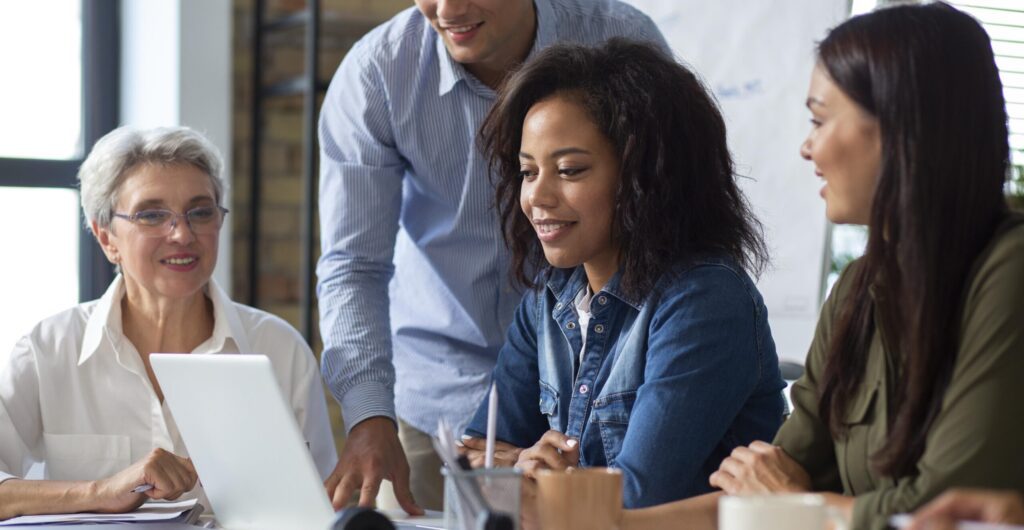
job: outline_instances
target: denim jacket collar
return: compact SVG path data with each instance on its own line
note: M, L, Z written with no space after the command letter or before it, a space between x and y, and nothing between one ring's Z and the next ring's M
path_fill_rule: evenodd
M584 267L581 265L571 269L550 268L547 276L546 287L555 297L557 302L555 308L556 313L572 306L575 297L581 289L584 289L588 280ZM628 296L621 290L621 281L622 271L618 270L596 296L601 293L615 297L638 311L643 308L644 302Z

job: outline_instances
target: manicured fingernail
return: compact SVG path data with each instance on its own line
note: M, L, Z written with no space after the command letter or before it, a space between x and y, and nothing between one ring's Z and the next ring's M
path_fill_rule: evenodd
M566 444L570 449L576 447L578 443L579 442L575 439L571 439L567 440Z
M461 437L461 440L467 440L472 438L473 437L467 434L463 434Z
M465 447L465 444L460 440L455 442L455 445L459 447Z

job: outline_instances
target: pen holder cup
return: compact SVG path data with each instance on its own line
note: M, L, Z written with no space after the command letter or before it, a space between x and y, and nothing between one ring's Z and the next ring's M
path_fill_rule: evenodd
M537 506L539 518L539 528L546 530L620 530L623 513L623 479L621 470L610 468L570 468L563 471L539 470L536 477L537 487Z
M511 517L515 530L519 530L522 478L521 472L513 468L478 469L467 471L442 468L445 483L444 498L444 527L451 530L477 530L481 514L473 512L473 501L464 497L468 487L477 489L492 511L505 513ZM461 481L462 488L457 487L456 481Z

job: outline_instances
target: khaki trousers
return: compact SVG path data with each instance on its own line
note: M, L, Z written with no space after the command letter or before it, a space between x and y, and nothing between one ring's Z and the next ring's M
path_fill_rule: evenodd
M399 418L399 438L405 452L410 468L410 488L417 504L424 509L439 511L443 509L443 478L440 472L442 462L433 449L429 435L411 426ZM381 485L376 501L380 509L402 510L396 499L391 482L384 480Z

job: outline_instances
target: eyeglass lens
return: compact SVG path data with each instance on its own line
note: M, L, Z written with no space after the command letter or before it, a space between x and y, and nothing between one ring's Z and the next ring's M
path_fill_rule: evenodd
M139 228L148 234L162 236L171 232L178 217L185 217L189 226L194 233L200 235L210 234L217 231L221 226L224 216L223 212L218 207L200 207L189 210L183 214L178 214L169 210L157 209L138 211L133 217Z

